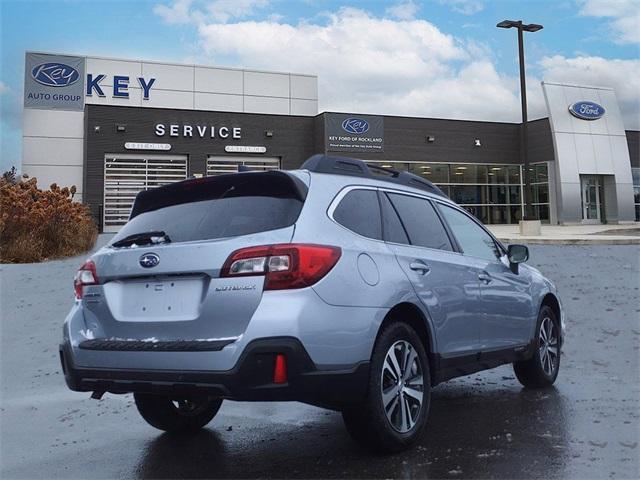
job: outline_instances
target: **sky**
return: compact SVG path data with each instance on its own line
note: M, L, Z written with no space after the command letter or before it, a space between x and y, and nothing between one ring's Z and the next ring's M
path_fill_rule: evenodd
M545 25L542 31L525 34L528 105L531 119L547 116L540 84L541 80L614 87L627 129L640 129L640 0L402 0L398 1L268 0L76 0L36 1L0 0L0 47L2 58L0 73L0 171L20 163L25 50L238 67L319 75L319 111L329 111L516 122L520 119L517 39L515 30L497 29L496 23L507 18Z

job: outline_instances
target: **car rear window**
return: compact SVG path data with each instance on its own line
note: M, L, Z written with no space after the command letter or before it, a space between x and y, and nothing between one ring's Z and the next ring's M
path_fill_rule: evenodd
M340 202L333 213L334 220L352 231L369 238L378 239L382 239L380 209L376 190L371 190L357 189L348 192Z
M161 232L169 242L181 242L214 239L244 235L284 228L295 223L302 208L306 195L306 187L299 179L282 172L251 172L188 180L140 193L136 198L129 221L112 240L111 244L123 244L127 238L151 232L157 237Z

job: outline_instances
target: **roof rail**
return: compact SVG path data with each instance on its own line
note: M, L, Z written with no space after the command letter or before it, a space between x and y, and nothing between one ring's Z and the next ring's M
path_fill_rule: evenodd
M371 164L367 164L364 160L353 158L317 154L307 159L301 167L312 172L361 177L366 178L384 181L407 186L418 189L447 198L447 195L439 188L430 181L424 178L406 171L400 171Z

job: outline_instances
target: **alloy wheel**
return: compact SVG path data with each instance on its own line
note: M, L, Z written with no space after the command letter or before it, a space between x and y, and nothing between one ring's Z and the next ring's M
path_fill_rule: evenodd
M557 362L559 353L558 344L558 338L555 325L551 318L545 317L541 323L539 335L539 354L542 367L545 373L548 377L552 377L557 367Z
M415 426L422 408L424 394L423 375L422 367L418 353L411 343L403 339L394 343L389 349L385 357L381 375L381 395L386 416L393 429L401 433L407 433Z

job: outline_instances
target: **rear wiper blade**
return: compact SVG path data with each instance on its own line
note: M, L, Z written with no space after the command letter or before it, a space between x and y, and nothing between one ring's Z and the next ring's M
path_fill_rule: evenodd
M170 237L163 231L152 231L148 232L143 232L130 235L114 243L110 246L117 248L134 245L142 245L170 243L171 241Z

